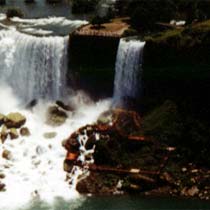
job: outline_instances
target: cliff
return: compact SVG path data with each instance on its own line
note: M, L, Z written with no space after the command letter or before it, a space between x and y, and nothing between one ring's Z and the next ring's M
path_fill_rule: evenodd
M75 86L83 89L87 91L94 97L106 97L112 95L115 66L116 57L119 41L119 37L111 36L92 36L76 34L73 33L70 37L69 53L70 61L69 65L71 70L76 78L76 82Z

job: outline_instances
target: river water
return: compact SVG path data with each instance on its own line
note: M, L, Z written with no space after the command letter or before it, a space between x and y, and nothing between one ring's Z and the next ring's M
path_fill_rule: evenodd
M82 198L82 197L71 202L66 202L59 198L54 204L54 206L51 206L44 203L35 202L29 207L24 208L20 210L170 210L210 210L210 202L204 202L197 200L191 201L193 200L170 198L140 198L136 196L123 196L121 197L96 197Z
M34 1L37 3L28 4L24 3L24 0L6 0L6 2L7 2L5 6L0 6L0 13L4 13L7 9L9 7L16 7L21 8L22 12L23 11L26 18L39 18L51 16L63 16L70 19L86 19L87 17L87 15L73 15L71 11L71 6L69 2L69 0L63 0L63 2L61 3L53 4L49 4L44 0L38 0Z

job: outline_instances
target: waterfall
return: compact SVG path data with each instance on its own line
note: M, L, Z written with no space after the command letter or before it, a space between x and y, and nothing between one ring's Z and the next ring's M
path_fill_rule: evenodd
M124 39L121 39L120 42L118 50L115 71L114 92L113 102L113 106L125 106L126 101L130 99L134 99L140 96L141 89L142 67L142 65L143 51L145 43L146 42L141 42L136 40L132 40L128 41Z
M20 33L14 29L12 30L4 30L0 31L0 80L10 85L17 96L21 98L25 102L30 102L31 100L40 98L54 100L61 98L64 93L65 87L65 82L67 67L67 53L68 37L37 37Z

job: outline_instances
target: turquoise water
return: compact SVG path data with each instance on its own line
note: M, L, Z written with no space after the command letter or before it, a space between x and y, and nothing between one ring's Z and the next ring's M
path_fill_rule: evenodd
M206 201L194 200L185 199L165 198L140 198L136 196L132 196L128 197L129 196L116 197L97 197L83 198L71 201L72 202L67 202L59 198L54 204L50 205L44 203L36 202L30 206L26 208L20 210L210 210L210 202Z

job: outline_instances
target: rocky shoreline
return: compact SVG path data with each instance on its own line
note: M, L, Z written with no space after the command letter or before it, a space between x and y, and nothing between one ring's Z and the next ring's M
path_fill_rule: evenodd
M74 165L88 169L89 175L82 179L77 184L76 189L83 194L103 195L124 194L136 194L150 196L171 196L197 198L206 200L210 200L210 168L204 167L200 164L194 163L182 154L179 148L169 143L162 142L158 140L153 136L144 135L144 120L135 112L116 109L103 113L95 124L84 126L70 136L63 144L67 151L66 159L64 162L64 169L69 173ZM78 157L81 152L81 146L78 140L81 135L87 136L87 143L83 146L87 149L95 149L92 155L94 159L94 163L85 164L77 160ZM87 160L91 157L86 156Z

